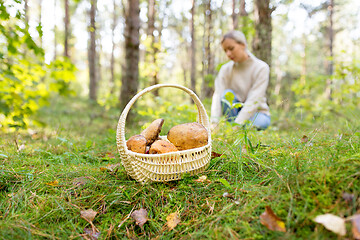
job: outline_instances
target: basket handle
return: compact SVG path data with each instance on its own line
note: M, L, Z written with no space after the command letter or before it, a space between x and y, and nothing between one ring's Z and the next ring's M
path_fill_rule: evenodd
M126 145L125 132L125 124L128 113L133 104L144 94L160 88L167 87L171 87L180 89L184 91L189 94L195 103L198 109L198 119L199 123L203 125L207 130L209 139L211 138L209 118L208 117L204 106L196 94L191 90L183 86L176 84L158 84L146 88L139 92L128 102L120 116L117 127L117 142L118 146L122 145L123 151L127 149Z

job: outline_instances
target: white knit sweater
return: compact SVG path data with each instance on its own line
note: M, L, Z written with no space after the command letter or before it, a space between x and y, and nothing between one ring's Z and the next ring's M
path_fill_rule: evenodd
M245 61L241 63L236 63L231 61L223 65L220 70L215 81L215 89L212 101L211 112L211 122L218 122L222 114L221 107L221 96L226 89L231 89L235 92L235 96L239 101L243 103L243 107L235 120L236 123L241 124L248 120L258 111L270 116L269 108L266 102L266 91L269 81L269 66L264 62L257 58L249 52L249 58Z

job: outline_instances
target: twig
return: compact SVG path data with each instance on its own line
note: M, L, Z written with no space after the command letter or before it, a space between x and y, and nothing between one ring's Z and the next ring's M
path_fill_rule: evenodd
M119 229L127 219L129 219L135 207L135 205L133 208L127 216L118 226Z

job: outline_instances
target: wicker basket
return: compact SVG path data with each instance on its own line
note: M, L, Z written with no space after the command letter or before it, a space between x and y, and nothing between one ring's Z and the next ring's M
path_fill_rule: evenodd
M195 93L189 89L183 86L174 84L158 84L144 89L134 96L125 107L119 119L117 127L117 146L121 159L122 164L129 175L140 183L144 184L150 182L160 182L171 181L181 179L182 175L187 173L192 175L203 171L208 167L211 156L211 135L209 121L205 108ZM139 99L144 94L163 87L171 87L181 89L190 95L194 101L198 109L198 122L204 126L208 131L208 144L202 147L180 151L161 154L142 154L131 151L127 149L125 135L125 122L130 109L137 99ZM165 135L160 137L166 139Z

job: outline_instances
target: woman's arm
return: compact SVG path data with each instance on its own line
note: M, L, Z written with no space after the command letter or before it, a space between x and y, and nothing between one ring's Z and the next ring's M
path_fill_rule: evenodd
M211 117L210 119L212 123L216 123L219 122L220 119L222 114L221 105L221 94L224 92L225 88L225 80L226 76L225 72L225 65L223 65L220 70L215 80L215 87L213 96L212 100L211 111Z
M254 82L247 95L247 97L243 105L243 107L239 114L235 120L236 123L240 124L244 124L245 121L250 119L257 111L259 106L262 102L266 101L266 90L268 86L269 80L269 69L268 65L264 65L264 66L260 68L258 72L254 74Z

